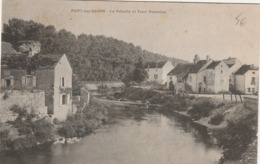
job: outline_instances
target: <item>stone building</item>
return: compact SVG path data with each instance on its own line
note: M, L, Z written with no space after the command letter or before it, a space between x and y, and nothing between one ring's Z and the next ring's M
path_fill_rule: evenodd
M65 54L64 55L44 54L45 55L38 56L36 55L32 57L22 56L20 55L15 57L11 55L10 59L6 59L1 63L5 65L1 70L1 86L2 90L35 90L43 90L45 93L45 104L48 109L48 114L52 115L52 116L61 120L65 120L68 114L72 112L72 69L68 60Z
M155 82L161 84L165 84L167 81L167 74L174 68L171 62L169 61L160 61L156 62L150 62L146 63L144 67L148 74L148 78L147 81L151 82Z
M244 94L255 94L258 92L259 84L259 75L258 68L255 67L251 65L242 65L237 72L235 72L234 76L235 76L234 80L235 88L238 92L239 91Z
M197 83L198 93L214 93L225 92L229 91L229 68L225 63L224 61L212 61L208 66L200 70L197 74Z
M238 69L242 66L242 63L236 58L229 58L231 57L228 58L223 60L227 65L229 68L229 90L231 91L235 90L235 72L239 70Z

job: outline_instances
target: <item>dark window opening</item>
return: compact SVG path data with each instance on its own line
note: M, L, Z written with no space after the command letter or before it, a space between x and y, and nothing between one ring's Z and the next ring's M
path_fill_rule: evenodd
M62 95L62 105L66 105L67 103L67 96L66 95Z
M63 76L62 78L62 85L64 88L65 85L65 81Z
M6 87L10 87L11 85L11 80L10 79L6 79Z

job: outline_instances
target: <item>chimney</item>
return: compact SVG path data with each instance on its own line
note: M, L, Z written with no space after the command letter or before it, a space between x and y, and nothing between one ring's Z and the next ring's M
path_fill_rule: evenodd
M193 63L196 64L197 64L200 59L198 55L196 54L193 60Z
M210 59L210 56L208 54L206 57L206 61L207 63Z

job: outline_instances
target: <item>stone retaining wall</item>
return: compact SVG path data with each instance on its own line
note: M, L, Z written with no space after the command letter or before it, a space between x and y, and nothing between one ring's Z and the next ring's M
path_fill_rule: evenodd
M21 107L25 107L28 111L29 112L33 111L38 114L45 115L47 115L47 108L45 105L45 95L44 91L35 90L31 92L27 91L8 90L0 94L0 122L6 122L6 121L15 119L17 117L9 110L13 105L17 105Z

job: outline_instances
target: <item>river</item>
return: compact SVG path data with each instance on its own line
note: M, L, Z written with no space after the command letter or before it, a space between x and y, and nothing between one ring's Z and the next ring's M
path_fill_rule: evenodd
M199 127L193 124L189 119L171 114L162 114L152 110L146 110L136 106L113 106L108 113L109 119L108 123L97 130L93 133L83 138L78 142L70 144L63 144L47 145L40 148L36 148L17 153L13 153L5 156L5 158L0 161L0 163L11 164L97 164L205 164L218 163L222 151L212 144L212 139L207 135L206 131L203 127Z

